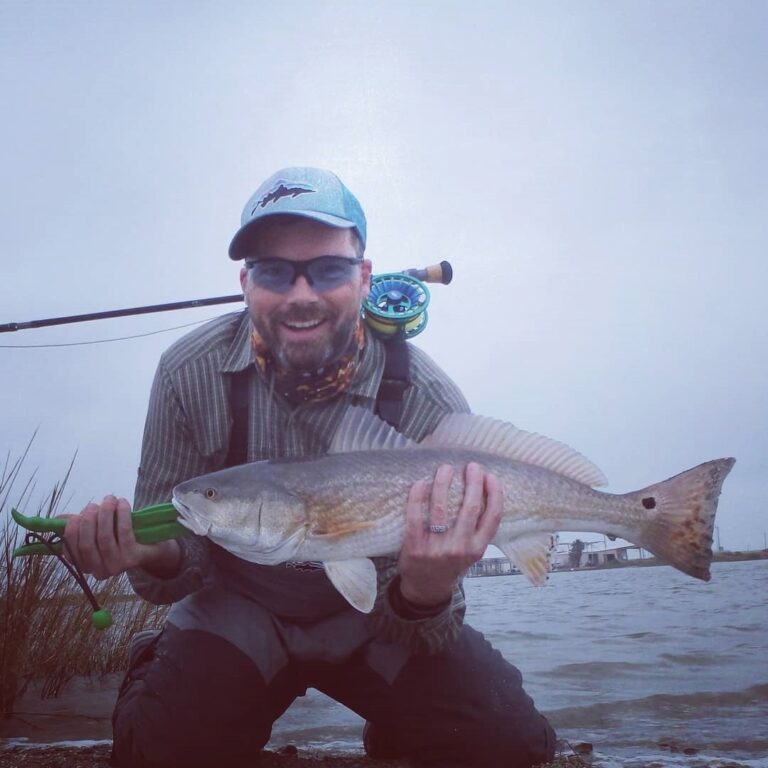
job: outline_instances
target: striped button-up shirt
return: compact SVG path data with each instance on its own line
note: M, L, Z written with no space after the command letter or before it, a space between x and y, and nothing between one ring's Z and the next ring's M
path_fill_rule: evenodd
M358 369L349 387L340 395L324 402L293 406L274 390L274 381L255 366L250 339L250 321L245 311L221 316L177 341L161 357L151 392L134 501L135 509L170 500L173 487L183 480L223 468L228 453L232 418L229 396L231 374L247 369L251 371L248 461L324 454L346 408L355 405L373 409L385 365L384 344L368 335ZM415 649L429 652L440 648L459 631L464 613L464 594L459 584L448 607L436 616L413 621L399 616L390 605L388 587L397 571L395 558L375 558L379 579L379 595L371 618L381 638L405 643ZM409 387L405 393L400 431L417 442L431 432L446 413L470 410L460 390L424 352L410 344ZM182 564L178 575L170 579L158 579L139 569L128 574L136 592L154 603L174 603L212 579L212 547L206 538L186 537L179 540L182 550ZM298 616L287 607L287 614L299 619L302 601L298 600ZM292 601L289 591L280 596L281 603ZM262 568L240 560L242 569ZM269 582L273 584L276 571L271 569Z

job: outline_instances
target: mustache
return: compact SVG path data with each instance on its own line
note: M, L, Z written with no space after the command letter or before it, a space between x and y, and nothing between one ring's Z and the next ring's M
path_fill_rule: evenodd
M275 317L280 322L299 322L314 322L328 319L330 315L317 305L308 305L304 306L295 306L287 309Z

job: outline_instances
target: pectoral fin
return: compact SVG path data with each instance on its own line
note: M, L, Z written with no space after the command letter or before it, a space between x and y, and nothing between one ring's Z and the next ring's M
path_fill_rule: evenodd
M550 570L550 557L555 541L550 533L537 533L519 537L511 541L501 543L493 542L529 579L533 584L540 586L544 584Z
M353 607L364 613L370 613L373 608L377 594L377 574L373 562L367 558L324 562L325 573L336 588Z

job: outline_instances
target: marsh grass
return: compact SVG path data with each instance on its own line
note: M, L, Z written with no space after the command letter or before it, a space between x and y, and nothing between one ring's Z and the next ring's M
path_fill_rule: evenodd
M56 558L44 556L12 557L14 549L24 543L24 534L9 517L11 505L26 514L55 516L59 513L63 494L73 463L69 468L63 480L55 485L45 502L34 513L26 512L33 487L34 473L11 502L12 494L21 482L21 470L33 441L16 461L7 456L0 472L0 551L2 558L0 579L0 718L12 715L14 703L32 681L39 682L42 697L56 697L73 677L98 676L126 669L129 642L135 631L161 625L167 609L147 604L135 598L124 576L100 582L88 581L100 605L112 611L115 620L113 626L101 632L91 626L92 608L69 574Z

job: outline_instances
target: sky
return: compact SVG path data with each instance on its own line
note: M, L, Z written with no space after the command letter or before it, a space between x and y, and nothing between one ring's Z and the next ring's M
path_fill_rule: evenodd
M225 254L243 205L262 180L284 166L312 165L335 170L362 201L369 225L368 254L377 273L450 260L456 277L450 286L433 286L427 330L416 340L461 386L474 410L555 438L580 450L606 473L611 493L635 490L714 457L735 456L738 462L725 484L717 519L717 541L727 549L762 549L768 534L768 315L765 296L768 286L768 68L765 63L768 5L759 1L424 2L133 2L2 0L0 4L0 323L236 293L239 269ZM69 512L110 492L132 498L148 393L159 354L191 324L231 309L224 307L0 334L0 357L1 451L18 458L36 431L22 475L36 474L29 508L42 501L77 453L65 500ZM143 338L59 347L27 346L97 341L156 332Z

